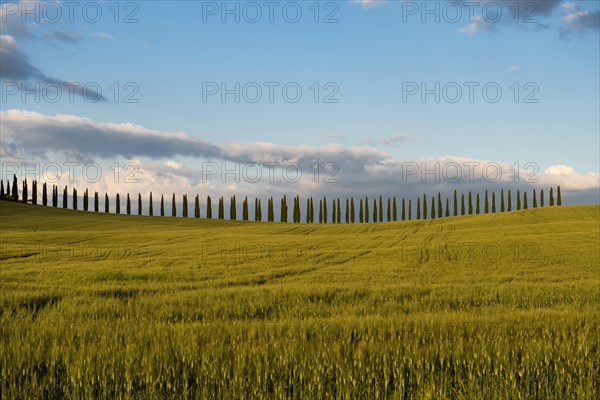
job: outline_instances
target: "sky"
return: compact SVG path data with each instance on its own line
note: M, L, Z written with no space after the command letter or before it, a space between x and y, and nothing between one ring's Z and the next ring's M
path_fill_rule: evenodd
M386 196L415 197L425 193L512 189L531 190L561 185L566 203L599 203L600 177L600 3L596 1L525 0L412 2L363 0L359 1L119 1L39 1L1 2L0 93L2 180L13 175L103 192L241 196Z

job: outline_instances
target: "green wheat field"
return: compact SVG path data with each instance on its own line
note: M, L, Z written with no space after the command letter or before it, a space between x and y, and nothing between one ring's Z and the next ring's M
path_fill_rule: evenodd
M316 225L97 214L1 201L0 336L0 398L5 399L458 399L595 399L600 398L600 205L548 207L503 213L393 223Z

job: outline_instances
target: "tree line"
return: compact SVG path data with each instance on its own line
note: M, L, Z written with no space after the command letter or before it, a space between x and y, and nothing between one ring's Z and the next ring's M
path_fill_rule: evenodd
M480 194L469 191L466 196L454 190L453 195L452 208L449 197L444 199L439 191L436 196L429 197L425 194L416 198L416 203L411 199L391 197L384 200L381 195L371 199L367 196L355 201L354 197L346 198L343 203L339 197L330 200L330 208L326 196L319 200L316 217L313 197L307 198L303 208L298 194L291 201L291 222L322 223L360 223L413 220L422 220L467 215L506 212L530 208L527 191L517 190L513 205L513 196L510 190L501 189L498 200L495 192L488 193L486 189L482 200ZM15 174L12 185L7 181L5 190L4 181L0 181L0 198L18 202L38 204L38 183L34 180L31 184L31 198L27 179L23 180L20 191ZM533 190L531 198L531 208L562 205L560 185L555 192L553 187L549 189L547 205L544 190ZM52 184L52 192L49 196L47 184L43 182L41 205L46 206L59 207L59 187ZM205 213L201 213L200 196L196 195L194 199L193 217L213 219L212 196L206 196ZM92 204L94 212L100 212L99 192L95 192L91 201L87 188L82 196L82 209L89 212ZM285 194L280 200L280 209L279 222L289 223L290 209L290 200ZM253 208L253 221L263 221L261 199L255 197ZM242 201L242 221L250 220L251 203L246 195ZM267 199L266 221L275 222L274 197ZM237 211L237 200L235 195L229 199L229 220L238 220ZM225 219L226 200L221 196L218 200L216 219ZM187 195L182 195L182 217L191 217ZM78 193L76 188L71 188L72 209L78 210ZM69 191L66 185L62 191L62 208L68 208ZM153 194L151 191L148 200L148 215L155 216ZM121 197L117 192L114 203L114 212L121 215ZM171 199L171 217L177 217L177 205L175 192ZM143 204L141 192L137 195L137 215L142 215ZM132 209L130 193L127 193L125 214L132 215ZM159 212L155 215L166 216L164 195L161 195ZM108 193L104 193L104 213L110 213L110 201Z

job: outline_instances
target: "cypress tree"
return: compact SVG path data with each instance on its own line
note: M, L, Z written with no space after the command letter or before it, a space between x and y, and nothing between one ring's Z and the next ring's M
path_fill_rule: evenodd
M500 207L500 212L505 212L505 204L504 195L504 191L502 188L501 192Z
M471 215L473 214L473 210L472 195L471 191L469 191L468 198L468 214Z
M48 202L47 201L47 185L44 181L42 191L42 202L43 206L47 206Z
M337 217L336 208L336 202L334 198L332 206L332 223L335 224L336 222L336 215Z
M361 197L360 201L359 212L359 222L362 223L364 222L363 213L363 200Z
M99 197L98 192L95 192L94 197L94 212L99 212Z
M449 198L446 198L445 217L449 217L450 215L449 202Z
M172 196L172 210L171 215L172 217L176 217L176 200L175 193L173 193Z
M66 209L68 208L68 196L67 187L66 185L63 191L63 208Z
M540 191L540 207L544 207L544 191L542 188Z
M243 201L243 221L248 221L249 216L248 209L248 199L246 195Z
M84 193L83 200L83 207L84 211L88 211L89 206L88 191L88 190L87 187Z
M4 187L3 180L0 180L0 197L4 197Z
M549 204L550 206L554 206L554 198L553 189L551 186L549 196Z
M454 190L453 205L453 216L458 216L458 205L457 192L458 191Z
M254 218L255 221L260 221L259 217L259 213L258 198L255 198Z
M350 220L353 225L355 222L355 207L353 197L351 197L350 202Z
M406 213L405 202L405 198L402 198L401 220L404 221L406 220Z
M261 222L262 220L262 211L261 200L259 197L258 202L258 221Z
M105 193L105 198L104 205L105 213L109 213L109 197L107 193Z
M464 193L461 193L461 215L464 216L465 214L466 209L465 208L465 202Z
M442 193L438 192L438 207L437 211L438 215L438 218L442 218L443 216L442 203L441 194Z
M485 190L484 201L484 213L487 214L489 213L489 205L488 192L489 191Z
M349 200L350 199L346 198L345 216L345 222L347 225L350 221L350 215L349 204Z
M327 204L326 197L324 197L323 200L323 223L327 224Z
M207 219L212 219L212 200L210 195L208 195L207 198L207 210L206 208Z
M537 208L537 197L535 189L533 189L532 203L532 207L535 208Z
M412 199L409 199L408 206L408 219L409 221L412 220Z
M7 189L6 194L9 195L11 194L10 182L7 179Z
M268 220L269 222L273 222L274 220L274 209L273 198L271 197L268 201Z
M58 208L58 187L54 185L53 186L53 193L52 202L52 206L56 208L57 206Z
M507 211L510 212L512 211L512 198L510 189L509 188L507 195Z
M373 222L378 222L378 216L377 201L375 198L373 201ZM381 222L380 220L379 222Z
M153 196L152 192L150 192L149 197L149 215L152 216L153 216Z
M185 218L189 217L188 216L188 201L187 194L184 194L182 197L183 204L182 205L182 216Z
M387 222L390 222L391 220L391 200L388 196L387 203Z
M116 195L116 214L120 214L120 196L118 192Z
M427 218L427 200L425 192L423 195L422 207L423 206L422 216L425 221Z
M393 199L392 208L393 217L393 221L397 221L397 205L396 198L394 195Z
M517 190L517 195L516 210L520 210L521 208L521 201L520 192L521 191Z
M142 216L142 200L141 193L138 193L138 215Z
M27 204L28 200L28 187L26 177L22 185L22 195L23 203Z
M287 199L285 194L281 200L280 215L280 222L282 223L287 222L287 211L286 207Z
M165 215L164 199L164 195L161 194L160 212L161 217L164 217Z
M37 195L38 191L37 186L37 180L34 180L32 183L32 203L33 205L37 205Z
M525 190L523 200L523 209L528 209L527 193Z
M17 202L18 202L19 197L18 190L18 185L17 181L16 174L14 174L13 177L12 196L14 201ZM64 208L66 208L65 206Z
M496 205L495 192L492 192L492 213L496 213Z
M218 200L218 219L224 219L224 209L223 198L221 195Z
M338 196L337 203L337 219L338 223L341 223L341 212L340 199Z
M321 199L319 203L319 222L320 224L323 223L323 200Z
M77 190L74 188L73 187L72 194L73 192L72 196L73 210L77 210L78 208L78 197Z
M369 204L368 197L366 197L365 200L365 211L364 215L365 223L369 223Z
M307 224L310 223L311 223L311 209L310 205L311 201L311 198L307 198L306 203L306 220L305 220Z
M234 195L231 200L230 207L230 219L233 220L237 220L237 207L236 196Z
M131 210L130 197L129 193L127 193L126 210L127 215L129 215L131 214Z
M417 212L416 219L419 220L421 219L421 212L420 197L418 197L417 200Z
M379 213L378 214L379 218L379 222L383 222L383 208L382 197L380 194L379 199L379 210L378 208Z
M435 197L432 197L431 206L431 218L432 220L436 218L435 200Z
M480 200L479 193L477 193L476 196L476 214L480 214Z

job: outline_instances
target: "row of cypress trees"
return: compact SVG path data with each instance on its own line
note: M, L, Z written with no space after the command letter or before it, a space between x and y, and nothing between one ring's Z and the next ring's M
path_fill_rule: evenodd
M460 195L460 202L456 189L453 194L452 210L449 197L443 201L440 193L430 198L425 194L416 198L416 220L441 218L453 216L513 211L513 197L509 189L506 195L503 188L500 193L499 205L494 191L489 195L488 190L484 193L482 210L480 194L476 193L474 199L470 190L466 198L464 193ZM368 197L359 198L357 211L354 198L345 198L344 219L346 223L361 223L406 220L411 220L413 216L413 200L402 198L399 206L395 197L384 199L380 196L370 201ZM338 198L331 201L331 214L329 214L327 198L319 199L318 223L328 223L330 215L332 223L342 223L342 201ZM28 183L26 179L22 182L22 202L37 204L38 182L33 180L30 200ZM0 180L0 197L7 195L14 201L19 201L19 192L15 175L12 186L7 182L5 193L4 182ZM297 195L293 198L292 211L292 223L302 223L301 198ZM529 209L528 193L517 190L514 210ZM306 200L304 217L306 223L316 223L313 197ZM281 199L279 220L284 223L288 222L289 212L288 198L285 194ZM534 208L546 206L544 189L537 194L534 189L530 204ZM548 206L562 205L560 185L556 191L556 201L553 187L549 191ZM237 203L236 196L231 196L229 203L229 219L237 221ZM254 202L254 221L263 221L261 200L256 198ZM246 221L250 219L250 204L246 196L242 203L242 220ZM270 197L267 204L267 221L274 222L274 198ZM225 200L222 196L218 200L218 219L225 219ZM194 218L201 218L200 196L196 195L194 201ZM189 217L188 200L187 194L182 196L182 217ZM52 185L51 206L58 207L58 186ZM205 217L209 219L213 218L211 197L207 196ZM72 209L78 210L78 189L72 188ZM87 188L83 194L83 211L89 211L90 202ZM46 182L42 186L42 205L48 206L48 194ZM177 216L176 196L174 192L171 201L171 217ZM68 190L65 185L62 196L62 208L68 208ZM99 213L99 195L96 191L93 197L93 210ZM115 204L115 213L121 214L121 204L120 195L116 193ZM132 212L131 198L128 192L126 200L126 212L129 216ZM148 215L154 216L152 191L149 196ZM137 214L142 216L142 195L138 193L137 206ZM104 213L110 212L109 195L104 195ZM165 197L161 195L160 204L160 216L165 216Z

